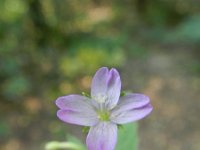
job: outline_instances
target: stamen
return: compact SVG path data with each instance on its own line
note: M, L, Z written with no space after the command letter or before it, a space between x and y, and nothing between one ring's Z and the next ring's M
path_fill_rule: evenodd
M103 94L99 94L93 98L99 103L105 103L107 99L107 96Z

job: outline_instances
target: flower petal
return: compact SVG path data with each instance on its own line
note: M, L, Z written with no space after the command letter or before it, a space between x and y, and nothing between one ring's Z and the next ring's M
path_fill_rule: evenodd
M90 99L87 97L79 95L66 95L68 96L64 96L57 98L56 103L56 104L60 109L64 109L78 111L82 111L84 109L93 110L93 108L91 104L91 99Z
M95 114L82 113L69 110L58 110L57 113L58 118L63 121L67 123L75 124L78 125L87 126L91 126L95 125L98 121L98 119Z
M107 89L107 82L109 75L109 71L107 67L103 67L99 69L94 76L92 81L91 90L91 96L94 98L98 97L100 94L104 94L105 96Z
M97 115L93 107L90 102L90 100L86 97L78 95L70 95L66 96L60 97L56 100L56 105L62 110L58 110L57 114L58 118L65 122L74 124L87 126L91 126L95 125L98 121Z
M127 94L124 96L120 97L119 101L117 105L114 109L114 111L125 111L130 110L132 109L141 107L149 103L150 101L149 97L146 96L142 94L138 94L132 93L131 94Z
M86 141L88 149L89 150L114 150L117 140L117 125L109 122L101 122L97 124L97 125L90 128Z
M101 67L96 73L92 81L91 92L91 97L99 103L105 103L105 105L109 108L113 108L117 103L119 99L121 87L121 82L119 74L117 70L113 68L109 71L108 68L104 67Z
M143 118L149 114L152 110L153 108L151 104L148 104L141 107L137 108L136 108L126 111L120 111L120 109L118 110L116 110L112 112L110 117L111 121L117 124L123 124L139 120Z

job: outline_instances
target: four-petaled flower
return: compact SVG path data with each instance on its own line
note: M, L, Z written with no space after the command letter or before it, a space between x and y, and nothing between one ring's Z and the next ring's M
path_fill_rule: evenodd
M103 67L98 70L93 78L91 88L91 98L85 96L77 95L70 95L59 97L56 101L56 105L61 109L57 111L57 116L63 121L68 123L86 126L90 126L89 132L87 136L86 143L89 150L114 150L117 139L117 125L123 124L135 121L141 119L147 115L152 111L152 107L150 101L148 97L142 94L127 94L120 97L121 86L121 82L119 74L117 70L113 68L110 71L107 67Z

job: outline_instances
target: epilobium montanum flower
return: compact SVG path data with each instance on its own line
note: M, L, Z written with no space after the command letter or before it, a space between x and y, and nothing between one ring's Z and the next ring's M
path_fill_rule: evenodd
M117 140L117 125L119 125L135 121L141 119L146 116L152 111L152 107L150 101L148 97L142 94L137 94L131 93L120 97L121 86L121 82L119 74L117 70L113 68L110 71L107 67L103 67L98 70L93 78L91 88L91 97L88 97L74 94L60 97L56 100L56 104L59 108L57 114L58 118L67 123L75 124L90 127L89 132L87 136L86 142L88 150L114 150Z

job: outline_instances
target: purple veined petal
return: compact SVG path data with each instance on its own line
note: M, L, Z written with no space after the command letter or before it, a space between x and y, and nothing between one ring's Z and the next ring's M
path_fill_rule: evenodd
M83 112L85 113L79 112L77 112L69 110L62 110L62 109L57 111L57 115L59 119L67 123L79 125L86 126L92 126L96 124L97 124L98 120L97 116L95 115L97 114L92 114L88 112Z
M86 97L78 95L70 95L66 96L60 97L56 100L56 104L60 109L57 113L58 118L63 121L68 123L80 125L87 126L91 126L95 125L98 121L98 120L96 112L91 104L89 99Z
M62 96L56 99L56 102L55 102L57 106L61 109L71 110L78 111L82 111L86 109L88 109L88 111L91 110L93 110L93 108L91 104L91 99L90 99L87 97L79 95L68 95L66 96Z
M109 122L99 122L97 125L90 128L86 141L88 149L89 150L114 150L117 140L117 125Z
M117 70L113 68L109 71L108 68L104 67L101 67L96 73L92 81L91 92L91 97L99 103L105 103L107 107L111 109L112 108L116 105L119 99L121 87L121 82L119 74Z
M120 76L117 70L113 68L110 71L110 77L108 82L108 86L107 93L109 101L108 102L109 107L112 108L117 105L120 96L121 90L121 83Z
M122 111L116 110L112 112L110 117L111 121L117 124L123 124L139 120L143 118L149 114L152 110L153 108L151 104L147 104L147 105L141 107L126 111Z
M130 93L131 94L127 94L124 96L120 97L119 101L117 105L114 109L113 111L121 111L119 112L124 111L130 110L132 109L141 107L147 105L150 101L149 97L146 96L142 94Z
M107 82L109 75L109 71L107 67L103 67L99 69L94 76L92 81L91 90L91 97L95 98L99 96L100 94L105 95L107 90Z

